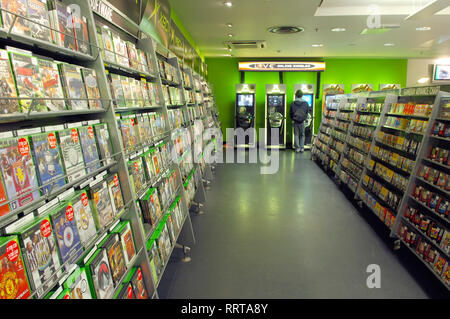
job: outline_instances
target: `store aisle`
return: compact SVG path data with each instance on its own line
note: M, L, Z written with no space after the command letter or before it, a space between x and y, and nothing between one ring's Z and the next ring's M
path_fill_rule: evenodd
M310 153L297 154L288 151L280 153L280 169L277 175L260 175L258 164L228 164L218 166L205 209L206 214L192 217L197 243L191 250L192 262L184 264L175 259L169 264L160 291L161 298L423 298L429 297L416 280L405 268L397 256L352 205L324 172L309 159ZM368 264L379 264L382 274L381 289L368 289L366 285Z

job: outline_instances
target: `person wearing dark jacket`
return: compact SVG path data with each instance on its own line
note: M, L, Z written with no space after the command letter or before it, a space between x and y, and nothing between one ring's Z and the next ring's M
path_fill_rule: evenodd
M290 110L290 116L293 122L294 132L294 146L296 152L304 152L305 134L305 122L307 119L309 110L309 106L307 102L302 99L304 93L300 90L298 90L295 95L296 99L291 105Z

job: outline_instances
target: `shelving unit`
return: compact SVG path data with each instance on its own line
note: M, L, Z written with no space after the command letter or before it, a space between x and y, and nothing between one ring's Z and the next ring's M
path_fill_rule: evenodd
M7 214L0 217L0 228L3 236L12 223L24 223L39 218L79 190L85 189L91 184L104 179L105 175L117 173L124 202L124 208L105 226L97 229L96 235L83 248L83 256L62 265L42 286L34 289L30 298L42 298L62 283L73 270L72 264L82 262L91 252L95 251L107 234L111 232L119 222L125 220L130 221L136 253L123 277L115 287L114 295L133 267L140 267L146 287L153 298L158 298L157 288L164 274L164 268L157 278L153 278L152 272L151 255L148 250L149 241L157 239L173 211L175 203L179 203L182 215L181 223L173 239L167 262L178 241L196 243L190 217L189 210L195 198L197 204L206 198L203 182L206 170L204 162L193 163L192 153L202 153L209 141L202 141L204 130L210 127L220 128L217 118L217 111L209 84L187 66L183 66L181 61L169 51L159 46L152 38L141 31L137 25L122 13L119 14L139 32L135 35L106 20L96 12L92 11L88 0L62 0L66 4L75 4L80 7L82 16L86 17L89 41L90 55L78 52L28 36L16 34L2 30L0 36L2 43L9 46L27 50L37 55L95 70L103 109L81 110L70 110L58 112L37 112L33 110L27 114L9 114L0 116L0 137L22 136L48 131L52 131L81 126L90 126L102 123L107 124L114 154L98 162L101 167L76 180L50 192ZM182 178L180 163L176 158L152 180L148 181L142 193L138 194L134 191L132 177L129 173L128 163L141 157L152 149L166 145L170 151L175 147L172 139L175 133L194 136L194 125L197 138L191 141L185 153L191 155L192 170ZM153 65L153 73L104 60L103 48L98 40L98 24L104 24L146 54L149 63ZM130 151L125 148L118 119L128 116L139 119L142 114L160 113L168 131L143 140ZM168 176L175 176L176 190L161 218L152 226L144 225L139 200L149 189L156 187ZM111 90L109 76L116 74L151 84L155 90L154 103L147 106L137 104L141 102L132 98L130 106L120 107ZM176 80L161 78L158 68L158 60L163 60L170 64L176 72ZM177 128L170 128L168 110L177 109L183 111L184 125ZM163 84L179 90L179 99L176 103L168 104L163 92ZM191 86L186 85L183 80L183 73L187 73ZM189 90L196 93L190 99L185 95ZM188 195L187 188L191 181L195 181L192 186ZM43 185L28 192L35 192L48 185ZM9 12L18 18L29 20L28 18ZM13 202L14 198L5 203ZM202 89L200 82L204 84Z
M432 233L437 229L441 237L447 236L447 248L450 235L446 235L448 230L449 222L448 216L415 197L416 185L436 194L447 203L449 191L418 175L423 166L428 166L446 174L450 172L449 166L435 158L429 157L432 146L450 150L449 139L440 131L441 136L433 131L435 123L448 123L449 114L445 108L450 102L448 87L433 87L407 88L399 92L376 92L354 95L342 95L338 96L327 105L321 126L312 151L312 158L336 180L354 194L355 203L376 215L384 224L392 238L399 238L417 256L425 263L448 289L448 280L446 284L441 274L435 272L437 258L441 256L444 260L443 268L449 257L448 251L444 251L444 239L429 238L429 225L422 231L408 219L411 207L426 217L426 221L435 226ZM434 247L436 257L427 262L418 250L418 241L410 242L412 232L421 238L426 247ZM350 118L348 109L345 105L356 100L357 106L347 130L335 129L339 122L349 123L336 118ZM334 147L345 138L345 143L339 147ZM337 137L337 131L343 133ZM335 111L330 117L330 111Z

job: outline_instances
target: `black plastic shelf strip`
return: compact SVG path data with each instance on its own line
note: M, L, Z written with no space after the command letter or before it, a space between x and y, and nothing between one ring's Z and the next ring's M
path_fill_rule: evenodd
M391 151L407 158L415 161L416 159L416 154L413 154L403 150L397 148L389 145L377 139L375 139L375 142L380 145L381 145L383 149L391 150Z
M387 181L373 171L371 171L367 169L367 173L368 175L376 180L385 187L389 189L391 191L398 194L399 195L403 196L403 195L405 191L404 191L400 189L396 186L392 184L393 183Z
M402 176L409 177L410 175L410 173L388 162L373 154L371 154L371 158L375 161L380 163L392 170L399 174L404 175Z

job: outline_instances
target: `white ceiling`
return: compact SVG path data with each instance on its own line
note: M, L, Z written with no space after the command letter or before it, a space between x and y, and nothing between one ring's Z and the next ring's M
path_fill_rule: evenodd
M230 54L237 57L377 57L381 58L390 57L420 57L427 58L450 57L450 0L292 0L232 0L233 6L229 8L224 6L224 0L169 0L172 7L204 55L208 57L215 56L224 56L229 54L223 42L231 40L227 35L233 33L233 40L267 40L267 49L257 49L235 50ZM400 27L381 34L360 34L363 29L367 28L369 15L377 10L380 14L381 25L398 25ZM272 34L267 31L269 27L282 25L302 26L306 29L303 33L287 35ZM425 17L418 16L407 20L405 18L428 5L436 13ZM330 32L333 27L345 27L347 32ZM431 26L431 31L416 31L416 27ZM385 47L385 43L392 43L396 46ZM233 28L226 27L226 23L233 23ZM313 44L323 44L323 47L312 47ZM378 6L374 10L373 3Z

